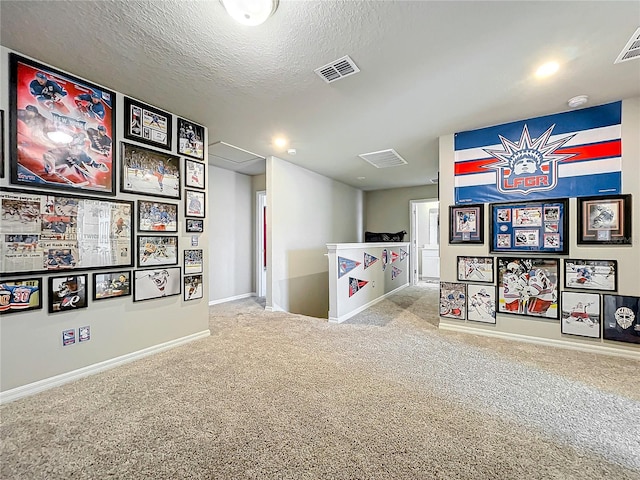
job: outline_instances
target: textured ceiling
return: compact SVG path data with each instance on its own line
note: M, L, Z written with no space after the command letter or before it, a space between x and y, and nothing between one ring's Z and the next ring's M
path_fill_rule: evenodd
M273 155L364 190L422 185L437 175L439 135L567 110L566 101L577 94L588 94L593 105L640 95L640 59L616 65L612 63L640 23L640 2L591 2L325 1L281 0L276 14L260 27L242 27L227 16L218 0L161 2L119 1L24 1L0 3L0 40L2 45L208 126L211 142L222 141L263 156ZM313 70L348 54L362 72L327 85ZM360 159L358 154L393 148L409 165L379 170ZM532 72L539 63L554 58L562 64L559 74L542 82L533 78ZM298 154L293 157L270 143L276 134L287 136ZM231 170L236 167L212 155L208 162ZM249 173L264 171L262 160Z

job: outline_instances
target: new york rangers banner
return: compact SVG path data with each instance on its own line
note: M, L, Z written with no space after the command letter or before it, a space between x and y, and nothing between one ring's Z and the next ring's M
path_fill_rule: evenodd
M622 177L621 152L621 101L609 104L494 126L455 134L455 163L454 172L456 204L589 196L620 193Z
M354 269L362 263L342 257L338 257L338 278L340 278L347 273Z

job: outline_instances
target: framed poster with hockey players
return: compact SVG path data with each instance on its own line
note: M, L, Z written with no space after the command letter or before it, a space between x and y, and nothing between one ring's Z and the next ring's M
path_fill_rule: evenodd
M464 243L484 244L484 205L478 205L450 206L449 209L449 244Z
M613 292L617 291L617 278L618 266L616 260L596 260L574 259L566 259L564 262L564 288L569 289L593 290Z
M138 232L177 232L178 212L178 206L174 204L155 201L143 200L137 200Z
M596 338L600 338L601 312L600 305L601 307L600 295L596 293L583 293L562 291L561 301L561 332L565 334Z
M192 190L185 190L185 217L205 218L205 192L196 191Z
M115 195L115 165L112 147L112 140L115 134L115 93L94 84L15 54L10 53L10 173L11 183L27 186L71 190L84 190L109 195Z
M125 138L167 150L172 151L172 116L171 114L128 97L124 97L124 112Z
M178 236L137 236L138 246L138 267L153 267L161 265L176 265L178 262Z
M206 185L205 175L206 171L206 165L202 162L185 159L185 172L184 176L185 182L184 181L185 187L203 189L205 189Z
M21 278L12 280L0 279L0 314L7 314L38 309L42 309L42 278Z
M203 161L204 159L204 154L205 128L188 120L181 118L177 118L178 128L178 153L187 156Z
M48 299L49 313L53 313L86 308L88 304L87 299L87 274L75 275L49 277L49 292Z
M457 259L458 281L465 281L487 283L494 283L494 257L476 257L458 256Z
M167 268L159 268L148 270L138 270L134 271L134 281L133 300L134 302L171 296L180 295L181 291L181 267L169 267Z
M625 195L589 197L578 198L577 202L578 208L578 244L607 245L618 244L623 245L632 243L631 234L632 204L630 193Z
M121 142L120 169L120 190L124 192L152 196L179 199L181 195L180 190L180 157L125 142Z

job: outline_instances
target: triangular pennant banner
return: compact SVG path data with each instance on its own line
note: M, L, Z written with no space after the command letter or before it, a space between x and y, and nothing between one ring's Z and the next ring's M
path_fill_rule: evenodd
M350 276L349 281L349 297L353 296L356 292L363 288L368 282L368 281L361 280Z
M400 261L403 261L408 255L408 253L404 250L401 247L400 250Z
M378 258L365 252L364 255L364 269L365 269L372 265L379 260Z
M401 272L403 271L393 265L391 275L391 279L393 280L400 275Z
M392 263L398 259L399 255L395 252L391 251L391 259L390 263Z
M338 278L342 277L345 274L349 272L354 269L362 263L342 257L338 257Z
M383 249L382 252L381 256L382 260L382 267L383 271L385 270L388 262L388 253L387 249Z

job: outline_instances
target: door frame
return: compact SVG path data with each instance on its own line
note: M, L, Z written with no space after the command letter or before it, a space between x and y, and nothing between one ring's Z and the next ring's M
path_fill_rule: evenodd
M256 250L255 254L256 262L256 295L259 297L266 297L267 290L266 269L266 248L264 248L266 244L266 222L265 209L267 205L267 201L266 190L256 191Z
M417 209L417 204L430 203L437 203L439 208L439 198L428 198L424 199L410 200L410 277L410 284L414 285L418 283L419 279L418 264L419 266L418 255L419 249L417 243L417 230L418 226Z

